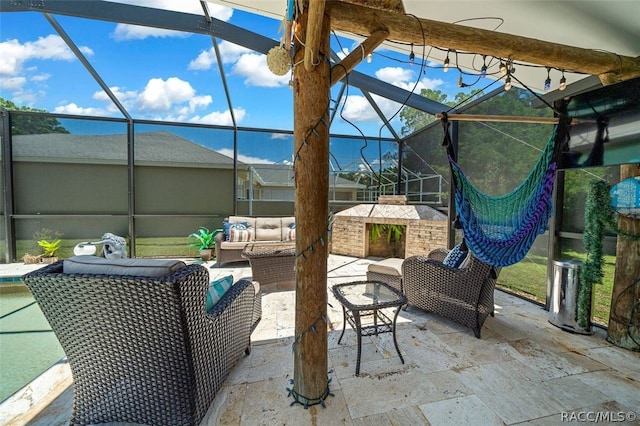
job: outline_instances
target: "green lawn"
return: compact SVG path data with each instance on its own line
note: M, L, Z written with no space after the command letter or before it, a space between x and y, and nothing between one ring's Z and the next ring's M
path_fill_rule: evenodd
M167 238L137 238L136 241L137 250L136 257L168 257L195 258L199 257L197 248L188 246L189 242L194 241L186 237L171 237ZM23 240L17 241L17 253L21 257L26 253L33 255L41 254L42 250L35 241ZM73 249L77 244L87 240L67 239L63 239L59 250L57 254L59 258L67 258L73 256ZM103 246L98 244L97 249L98 255Z
M545 303L546 289L547 258L540 256L528 256L517 264L502 269L498 279L498 287L508 290L541 303ZM608 326L609 316L615 269L615 256L605 256L604 275L603 283L595 286L593 294L592 317L592 322ZM562 259L570 259L585 260L586 254L571 252L566 252L562 254Z

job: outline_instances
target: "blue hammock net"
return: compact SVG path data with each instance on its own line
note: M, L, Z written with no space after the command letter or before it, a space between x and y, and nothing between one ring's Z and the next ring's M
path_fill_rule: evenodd
M555 157L555 140L559 125L556 125L541 155L525 180L510 193L499 196L491 196L484 193L472 184L449 153L449 157L455 188L455 201L459 223L461 224L465 241L474 256L495 267L503 267L517 263L524 258L534 243L537 236L544 233L553 209L552 202L552 193L556 168Z

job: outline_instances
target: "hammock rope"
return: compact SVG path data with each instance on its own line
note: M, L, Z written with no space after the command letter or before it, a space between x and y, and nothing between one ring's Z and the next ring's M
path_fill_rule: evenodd
M525 257L538 235L545 233L548 220L553 211L552 195L555 176L558 140L565 136L565 132L558 129L566 122L561 117L560 124L555 125L547 143L540 156L525 180L509 193L498 196L491 196L481 191L471 183L456 160L451 142L445 117L442 122L445 127L445 144L448 149L448 154L455 191L454 199L457 211L457 222L461 225L466 243L473 254L482 261L495 267L503 267L517 263Z

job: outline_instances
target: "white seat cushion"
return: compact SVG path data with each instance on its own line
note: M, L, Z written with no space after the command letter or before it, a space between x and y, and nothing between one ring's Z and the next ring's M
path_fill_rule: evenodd
M377 273L382 274L394 276L402 276L402 264L405 259L397 258L389 258L378 262L374 262L368 265L368 271Z

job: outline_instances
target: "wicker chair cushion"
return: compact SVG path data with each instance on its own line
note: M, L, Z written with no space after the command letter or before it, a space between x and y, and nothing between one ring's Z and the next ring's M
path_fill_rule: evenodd
M368 265L368 271L380 274L388 275L393 276L402 276L402 264L405 259L397 258L388 258L381 261L375 262Z
M64 260L63 265L63 272L70 274L113 275L139 276L142 277L159 277L170 273L187 265L183 262L178 260L168 259L133 259L129 258L119 259L110 259L89 255L82 255L78 256L74 256Z
M229 275L210 282L207 294L206 305L206 311L209 311L232 286L233 284L233 275Z
M255 241L277 241L281 240L282 236L282 222L280 217L256 217L255 234Z
M468 250L462 250L462 243L455 246L446 256L443 261L444 265L454 268L459 268L463 263L468 256Z

